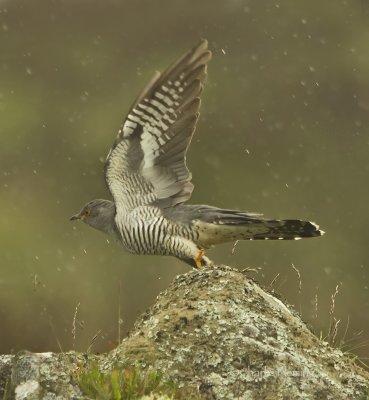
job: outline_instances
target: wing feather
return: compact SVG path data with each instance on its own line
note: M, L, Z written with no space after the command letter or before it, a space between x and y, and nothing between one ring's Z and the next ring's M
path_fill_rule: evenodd
M106 180L115 202L117 208L131 209L140 205L155 203L163 207L167 207L182 203L189 199L194 187L191 181L192 176L186 165L186 154L192 138L199 115L200 101L199 97L203 88L207 74L207 64L211 57L211 53L207 48L207 40L202 40L199 44L186 53L163 73L156 72L134 102L119 132L112 148L108 155L105 167Z

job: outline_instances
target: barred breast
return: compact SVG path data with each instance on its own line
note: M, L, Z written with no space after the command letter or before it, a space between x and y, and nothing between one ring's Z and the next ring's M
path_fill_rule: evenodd
M118 229L121 235L121 240L123 245L129 252L137 254L175 255L180 249L182 245L182 239L192 239L193 233L190 228L182 224L177 224L176 222L169 220L164 217L160 208L153 206L142 206L136 208L131 212L124 215L117 214L115 221Z

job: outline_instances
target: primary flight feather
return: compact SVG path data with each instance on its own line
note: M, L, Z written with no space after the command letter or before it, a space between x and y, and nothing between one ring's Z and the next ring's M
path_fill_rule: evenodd
M199 115L200 95L206 80L208 63L212 57L206 40L201 40L199 44L187 52L163 73L156 73L134 102L121 128L107 158L105 166L105 176L113 201L99 199L88 202L78 214L74 215L71 220L80 219L92 227L115 236L129 252L140 254L172 255L195 267L213 264L205 255L205 249L215 244L238 240L297 239L307 237L321 236L324 232L314 223L300 220L271 220L262 218L260 214L255 214L218 208L205 205L187 205L183 204L190 198L194 187L191 181L191 174L186 165L186 154L192 138Z

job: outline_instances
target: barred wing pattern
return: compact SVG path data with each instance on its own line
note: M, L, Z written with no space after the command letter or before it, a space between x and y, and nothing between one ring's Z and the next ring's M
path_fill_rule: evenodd
M191 175L186 165L186 155L195 127L199 114L200 101L199 97L206 79L206 66L211 57L211 53L207 48L207 42L203 39L199 44L185 54L172 66L162 74L157 72L136 100L127 117L107 158L105 169L106 180L115 202L117 210L122 209L129 211L136 207L155 203L161 207L167 207L182 203L189 199L193 190Z

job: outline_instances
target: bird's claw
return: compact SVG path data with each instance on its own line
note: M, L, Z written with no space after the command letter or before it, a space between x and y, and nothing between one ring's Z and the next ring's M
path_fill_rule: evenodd
M201 269L203 267L211 267L213 264L209 258L205 256L205 251L202 249L200 249L197 254L195 258L194 257L195 266L197 269Z
M200 249L195 258L194 259L196 268L200 269L203 266L202 261L203 257L205 254L204 250Z

